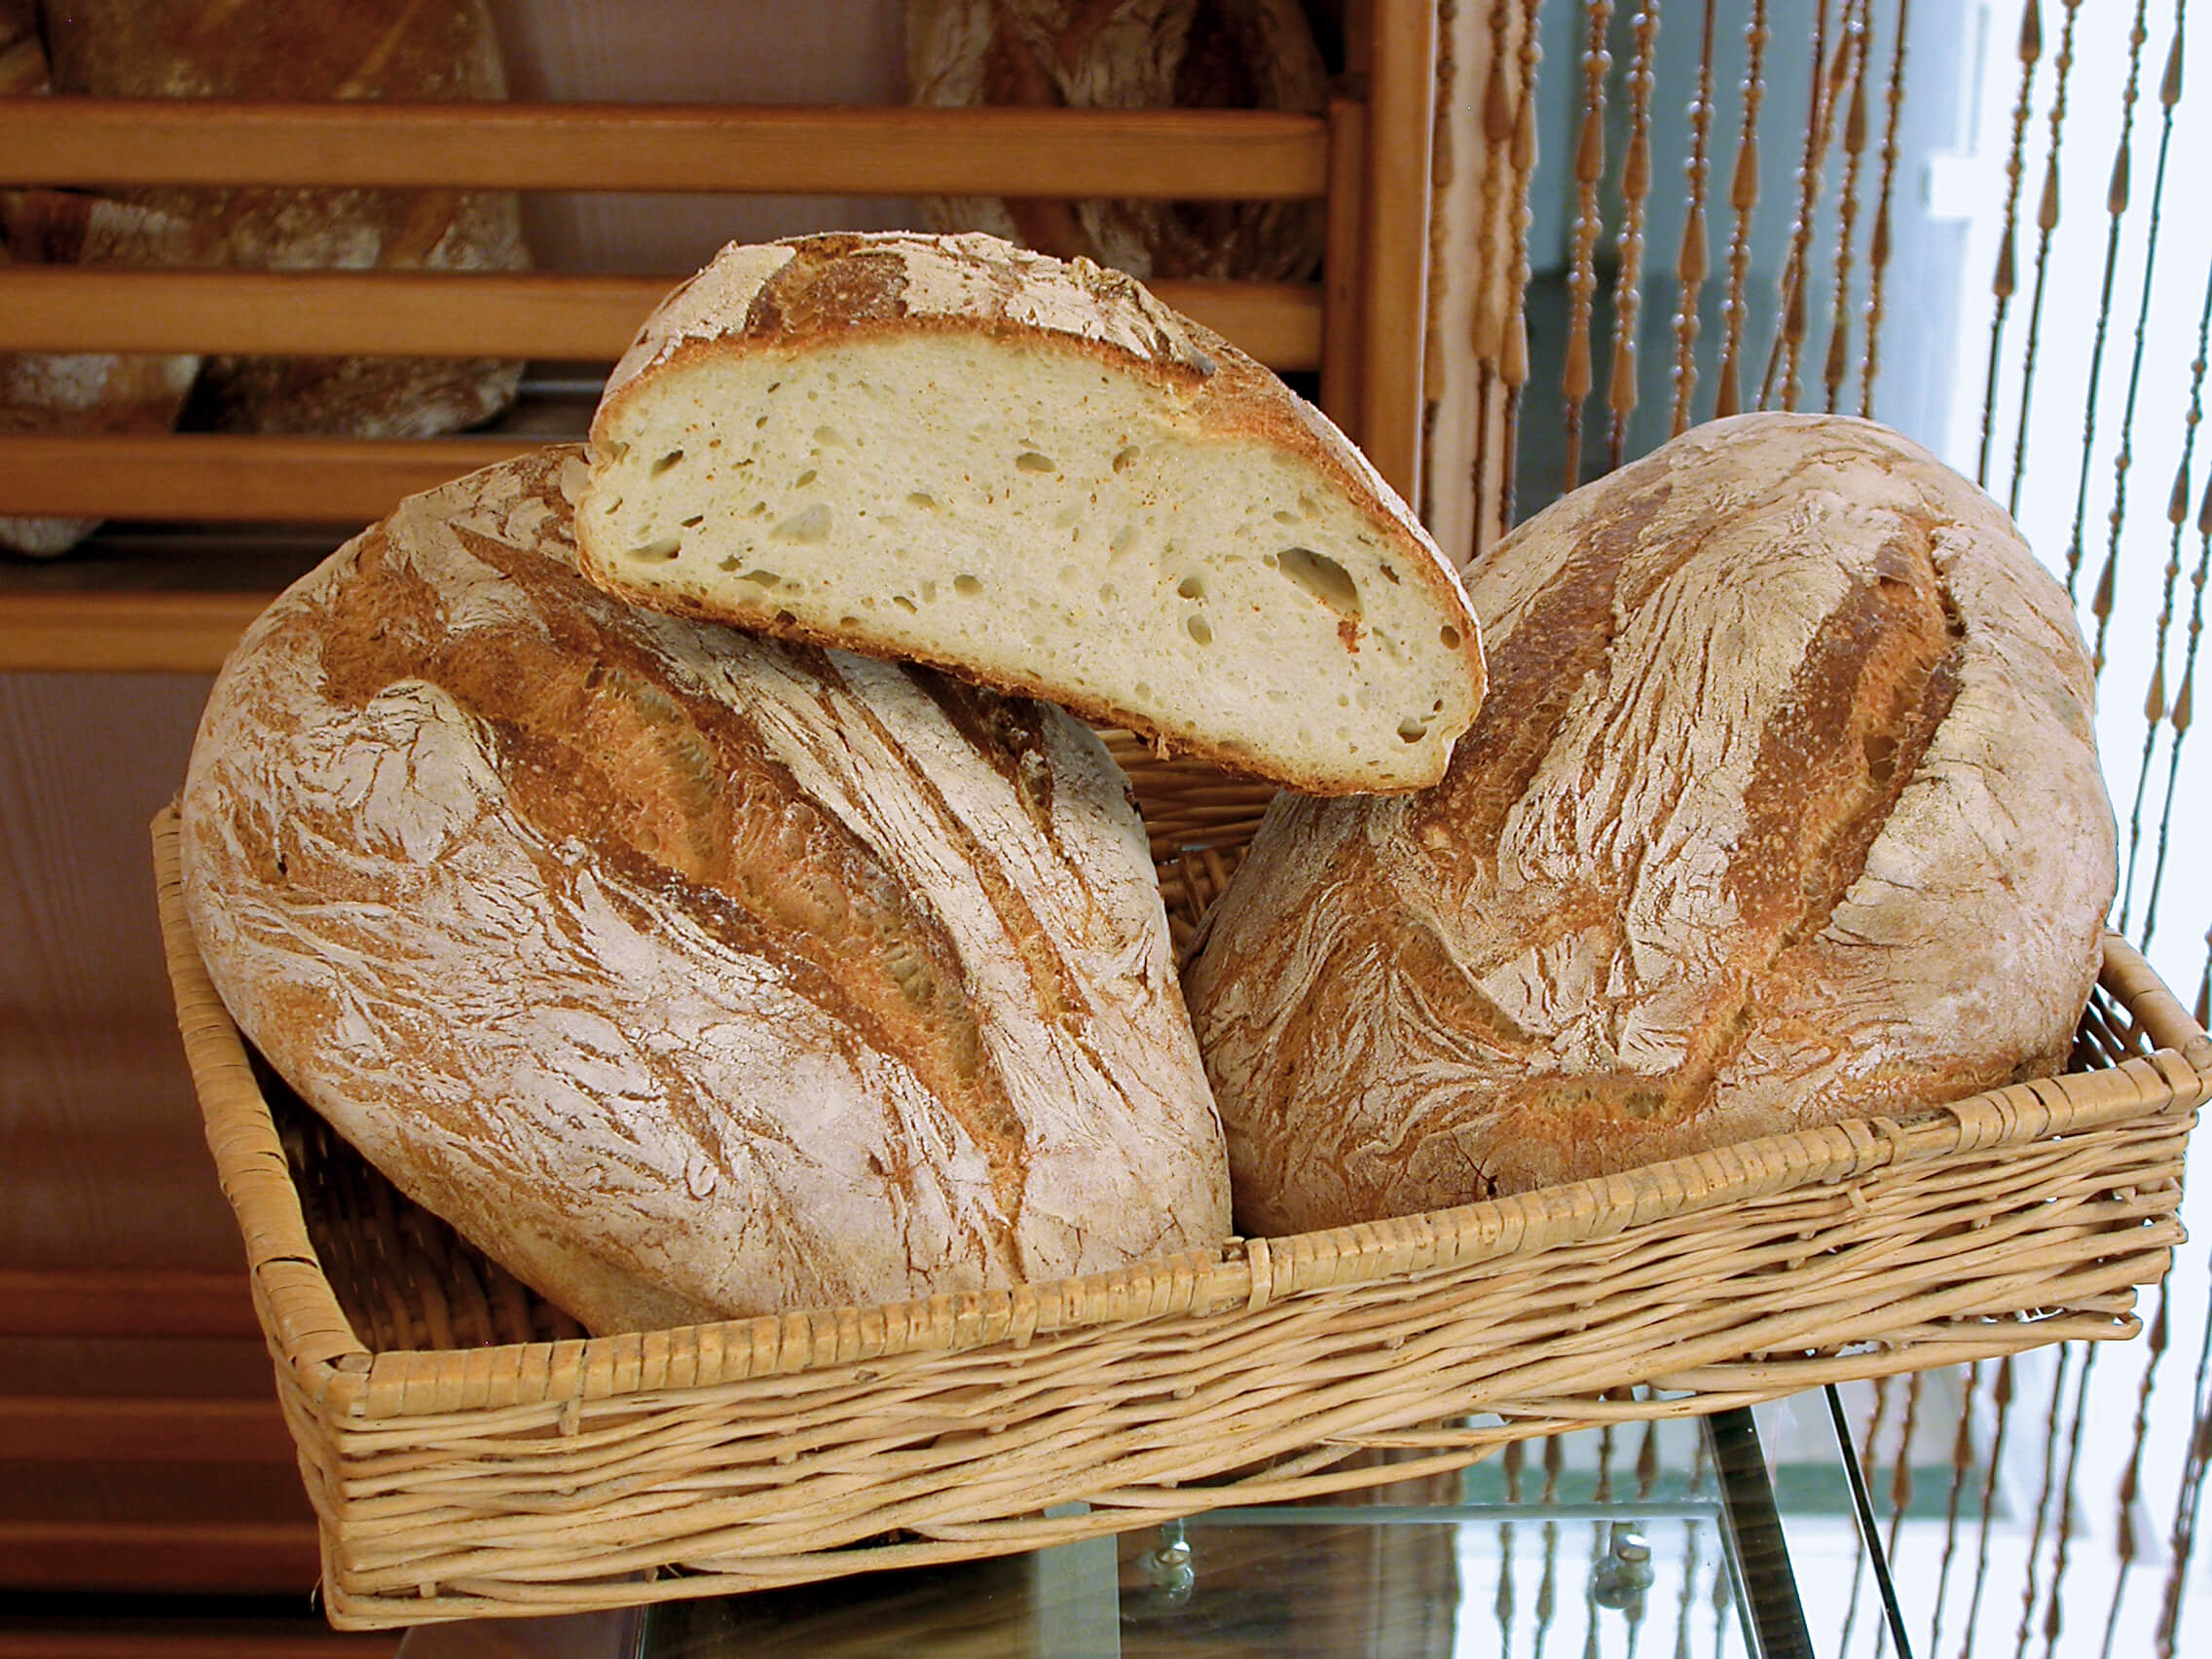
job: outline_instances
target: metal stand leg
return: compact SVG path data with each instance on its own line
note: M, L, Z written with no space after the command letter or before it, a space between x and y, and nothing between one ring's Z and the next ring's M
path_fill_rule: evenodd
M1758 1659L1815 1659L1751 1411L1741 1408L1712 1415L1705 1419L1723 1502L1723 1510L1742 1575L1740 1588L1748 1621L1747 1638Z

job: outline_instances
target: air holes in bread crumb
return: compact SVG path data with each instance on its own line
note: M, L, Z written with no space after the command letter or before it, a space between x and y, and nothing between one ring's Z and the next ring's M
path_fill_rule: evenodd
M825 447L848 447L842 434L835 428L827 424L816 426L813 433L814 442Z
M1379 568L1382 576L1393 585L1400 585L1400 579L1393 568L1386 563L1382 563Z
M818 470L810 467L802 472L794 479L793 489L803 489L813 484L819 476Z
M649 470L651 476L659 476L682 461L684 458L684 451L681 448L666 453L652 461Z
M1194 641L1201 646L1210 645L1213 641L1213 632L1203 616L1194 613L1187 617L1185 623L1186 631Z
M931 495L921 492L908 493L905 498L907 504L918 509L933 510L939 506L939 502Z
M1017 456L1014 463L1017 470L1032 473L1055 473L1059 470L1055 461L1050 457L1035 451L1027 451Z
M1179 596L1187 600L1201 600L1205 597L1202 576L1197 573L1191 573L1183 577L1176 590Z
M769 532L771 539L805 544L814 544L826 541L830 536L832 519L831 510L828 504L818 502L800 513L779 523Z
M1114 473L1120 473L1138 459L1139 453L1137 446L1124 446L1112 458L1111 466Z
M702 513L687 518L682 521L682 527L687 529L695 529L703 525L706 516Z
M660 563L672 561L680 555L682 543L680 537L671 535L658 538L633 548L630 552L630 558L641 563Z
M953 585L955 592L966 597L973 597L981 593L983 589L983 585L978 578L969 573L961 573L954 578Z
M1426 724L1419 718L1410 716L1401 720L1397 728L1397 733L1402 740L1409 744L1417 743L1426 736L1427 730Z
M780 584L782 579L778 572L764 569L756 569L744 572L740 580L756 585L764 589L772 589Z
M1342 565L1333 559L1304 547L1290 547L1276 555L1276 567L1280 572L1337 614L1347 619L1358 619L1362 614L1362 607L1355 581Z
M893 595L892 603L907 613L912 614L917 612L917 607L911 599L904 595Z
M1447 623L1441 627L1439 633L1440 644L1447 649L1458 649L1462 644L1462 638L1458 630Z

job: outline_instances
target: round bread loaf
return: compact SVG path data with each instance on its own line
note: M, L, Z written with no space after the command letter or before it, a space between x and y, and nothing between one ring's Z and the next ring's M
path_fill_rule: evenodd
M96 352L0 352L0 435L129 434L166 432L174 426L192 389L202 360L198 355ZM133 265L176 262L190 242L190 227L157 210L74 192L0 190L0 268L16 265ZM64 553L99 528L97 519L0 516L0 548L43 558ZM0 32L8 25L0 11Z
M2059 1067L2098 967L2101 923L2115 888L2114 824L2092 745L2090 668L2066 600L1991 500L1910 441L1860 420L1760 413L1710 424L1557 503L1505 537L1469 576L1493 672L1491 697L1437 789L1403 799L1321 803L1280 796L1209 922L1185 982L1228 1135L1239 1223L1249 1233L1293 1232L1448 1206L1855 1116L1905 1113Z
M249 630L213 687L181 805L184 900L216 990L278 1073L405 1192L596 1332L906 1298L1100 1271L1219 1241L1228 1227L1225 1155L1173 972L1161 903L1127 785L1094 735L1059 711L899 667L642 612L601 594L575 574L568 496L585 471L577 450L555 447L413 498L293 587Z
M906 72L910 98L920 106L1107 109L1226 108L1322 113L1330 95L1329 70L1300 0L905 0ZM969 198L925 198L918 204L926 222L937 232L982 232L1061 258L1087 257L1143 279L1308 280L1318 267L1326 240L1326 209L1320 200L1224 202Z
M55 92L102 96L424 102L499 101L507 96L503 61L489 0L75 0L44 7L44 35ZM136 185L109 193L192 225L192 245L175 263L286 270L516 271L529 268L517 196L502 191L226 186ZM483 423L514 403L524 365L511 359L219 356L206 360L188 419L235 431L392 438L431 436Z

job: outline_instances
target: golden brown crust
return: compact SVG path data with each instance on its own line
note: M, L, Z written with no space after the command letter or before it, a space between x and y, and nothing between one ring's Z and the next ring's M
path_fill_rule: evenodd
M566 447L524 458L413 499L282 597L247 635L211 695L182 803L187 907L218 991L280 1074L409 1194L595 1330L893 1299L1099 1269L1212 1241L1228 1224L1219 1138L1167 955L1163 916L1126 785L1095 740L1059 713L903 670L675 621L610 601L574 573L568 496L583 466Z
M1908 1112L2057 1067L2092 979L2114 878L2113 827L2092 745L2087 657L2061 596L1989 500L1918 448L1867 422L1759 414L1702 427L1530 520L1478 565L1471 585L1489 632L1494 692L1436 791L1377 804L1278 802L1209 927L1186 983L1230 1137L1242 1226L1293 1232L1445 1205L1614 1170L1837 1118Z

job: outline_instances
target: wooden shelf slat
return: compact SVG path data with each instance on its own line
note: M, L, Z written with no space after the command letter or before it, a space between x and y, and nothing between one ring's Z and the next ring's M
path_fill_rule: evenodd
M1379 472L1411 504L1418 504L1427 317L1430 184L1437 12L1432 0L1374 0L1371 18L1370 108L1364 129L1363 241L1359 266L1362 300L1358 440Z
M89 1338L122 1336L146 1339L219 1338L262 1339L243 1265L236 1272L146 1268L45 1270L0 1268L0 1338Z
M533 449L530 439L491 437L422 440L370 440L190 434L173 436L0 437L0 513L195 521L367 523L387 513L402 498Z
M0 270L0 350L529 357L608 362L621 355L648 313L680 277L544 274L382 272L147 271L103 267L18 266Z
M122 591L103 593L0 593L0 671L214 674L245 628L276 596L275 587L257 592L181 594Z
M1265 201L1320 197L1326 185L1327 129L1320 117L1263 111L1124 111L511 103L460 104L300 103L56 96L0 100L1 184L84 186L232 184L748 193L884 197L952 195Z
M316 1530L313 1522L245 1522L192 1519L152 1522L113 1521L0 1521L0 1586L35 1586L44 1591L82 1590L306 1591L318 1581L320 1566Z
M0 1629L0 1659L395 1659L405 1632L336 1632L314 1620L270 1621L264 1625L188 1617L120 1621L90 1628L76 1628L50 1623Z
M502 356L609 362L625 351L648 313L682 277L555 274L160 271L25 266L0 270L0 350ZM1168 280L1151 285L1159 296L1279 371L1311 369L1320 363L1321 297L1316 285Z
M0 1395L0 1460L69 1463L92 1461L162 1462L204 1464L259 1463L291 1466L298 1455L275 1399L88 1398L68 1399Z
M1145 285L1160 301L1207 326L1262 363L1281 374L1317 370L1322 360L1323 296L1319 284L1170 280L1154 280Z
M48 1623L0 1629L0 1659L396 1659L405 1632L341 1633L304 1617L295 1624L272 1620L266 1627L191 1617L115 1622L90 1628L74 1628Z

